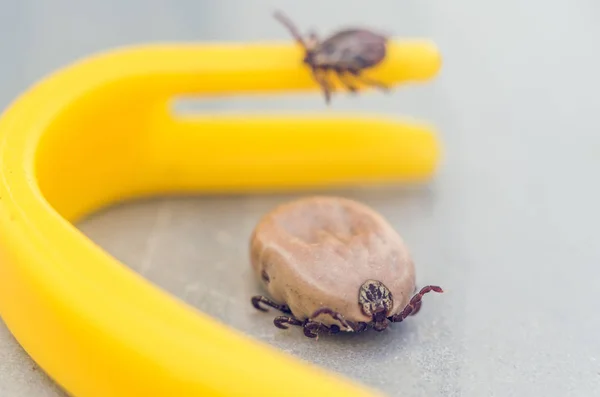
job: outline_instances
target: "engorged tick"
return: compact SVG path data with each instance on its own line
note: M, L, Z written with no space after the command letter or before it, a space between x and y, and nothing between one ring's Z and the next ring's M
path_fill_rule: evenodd
M305 51L304 63L310 66L313 76L322 89L327 104L330 104L332 87L325 74L331 70L339 77L340 81L350 92L355 93L358 89L348 78L353 77L367 85L376 87L387 93L390 89L383 83L363 76L362 72L379 64L386 56L387 36L362 28L350 28L341 30L333 34L321 42L315 32L310 32L307 41L302 37L293 22L281 12L277 11L274 15L290 32L296 41L302 46Z
M273 299L260 295L251 298L252 305L258 310L267 311L261 304L277 309L286 315L274 318L274 325L285 330L290 325L302 326L307 337L317 338L319 333L334 334L341 332L361 332L371 328L377 331L384 331L390 323L400 322L419 311L423 295L431 291L442 293L442 287L428 285L416 293L414 264L402 238L381 216L367 206L349 199L317 196L297 200L280 206L264 216L252 233L250 245L251 263L255 274Z

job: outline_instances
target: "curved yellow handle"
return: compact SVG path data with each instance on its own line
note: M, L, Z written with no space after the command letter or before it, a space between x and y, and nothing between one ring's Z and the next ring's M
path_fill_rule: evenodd
M175 193L271 190L322 187L360 183L428 179L436 168L439 148L432 130L427 125L354 115L275 116L259 115L173 117L168 106L173 95L191 94L212 95L319 90L302 64L300 50L291 43L259 43L255 44L170 45L131 47L89 58L47 77L11 105L0 120L0 314L21 345L52 378L74 396L282 396L375 396L375 391L303 362L229 328L162 291L107 254L75 228L72 223L95 210L118 201L150 195ZM389 58L371 74L390 84L431 78L441 65L436 47L427 42L392 42Z

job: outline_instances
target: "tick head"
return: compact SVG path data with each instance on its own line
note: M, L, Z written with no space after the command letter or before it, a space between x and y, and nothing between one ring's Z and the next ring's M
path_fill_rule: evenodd
M373 324L373 328L377 331L382 331L386 329L389 323L388 318L389 313L393 306L393 298L388 288L382 283L376 280L368 280L360 287L358 300L361 310L365 315L371 317Z
M317 34L314 32L310 32L307 37L305 41L305 48L306 52L303 62L309 65L314 65L316 60L315 57L318 52L319 40Z

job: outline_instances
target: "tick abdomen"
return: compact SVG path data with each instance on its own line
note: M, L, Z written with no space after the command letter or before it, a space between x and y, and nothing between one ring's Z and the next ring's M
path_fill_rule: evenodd
M367 280L378 280L389 290L393 298L392 314L403 309L413 292L415 281L413 262L403 240L381 216L366 206L349 199L319 196L300 199L278 207L265 216L254 230L251 241L251 260L253 268L274 300L287 304L297 318L305 319L318 309L328 307L343 314L348 321L367 321L371 319L362 312L359 302L359 290ZM323 317L322 323L332 323L330 319Z

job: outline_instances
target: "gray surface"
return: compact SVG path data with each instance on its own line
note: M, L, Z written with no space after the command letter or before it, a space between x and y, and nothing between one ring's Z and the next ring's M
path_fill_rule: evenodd
M439 283L449 292L440 296L428 296L419 316L383 334L368 333L360 336L306 340L298 330L281 331L271 326L272 314L255 313L247 299L259 289L250 281L246 250L248 235L260 215L288 197L212 198L150 201L116 208L86 221L81 229L119 258L162 287L226 323L299 356L354 377L397 396L591 396L600 394L600 345L597 292L600 288L600 247L597 243L600 194L597 178L600 162L600 103L597 98L600 64L599 4L590 0L511 0L484 2L478 0L334 1L166 1L151 0L109 1L24 1L3 3L0 24L6 31L0 43L0 105L5 106L17 93L46 73L92 51L128 43L157 40L287 38L286 32L270 18L271 5L281 6L305 28L314 26L324 33L341 24L359 22L391 29L397 35L433 37L444 52L444 69L435 83L401 89L390 97L374 94L358 98L335 98L334 108L378 111L427 119L437 124L445 147L445 163L436 181L428 189L357 190L338 193L369 203L388 217L408 241L417 261L419 283ZM62 396L25 355L5 329L0 327L0 396ZM309 96L301 99L213 102L195 108L323 109L321 97Z

